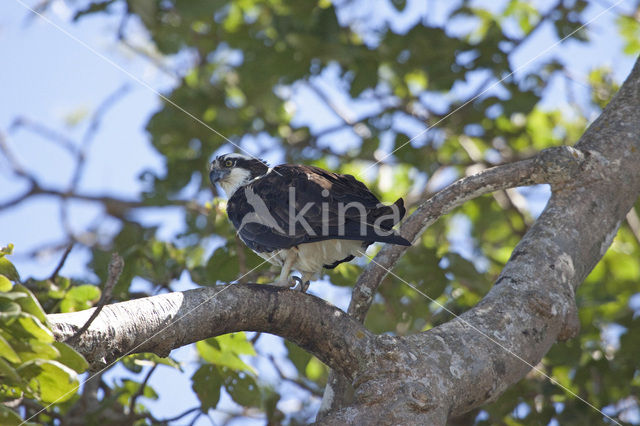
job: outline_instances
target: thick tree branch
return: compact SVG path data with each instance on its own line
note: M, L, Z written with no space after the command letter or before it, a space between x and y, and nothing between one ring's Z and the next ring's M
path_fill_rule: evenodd
M353 379L372 359L371 355L375 337L361 325L340 310L320 299L299 292L279 289L268 285L236 284L164 294L105 306L102 311L73 346L88 359L94 369L108 364L129 353L153 352L161 356L167 356L171 349L211 337L237 331L261 331L280 335L299 345L342 374ZM92 314L94 309L80 312L48 315L56 340L63 341L77 332Z

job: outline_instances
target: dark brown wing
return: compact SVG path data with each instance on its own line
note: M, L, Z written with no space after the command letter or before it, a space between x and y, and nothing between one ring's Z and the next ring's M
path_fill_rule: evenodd
M401 198L392 206L384 206L367 187L352 176L333 173L311 166L281 165L265 176L238 190L228 202L227 211L242 240L251 248L259 252L269 252L277 249L293 247L299 244L330 239L340 239L359 240L370 243L376 241L407 245L411 243L389 230L404 216L405 210ZM392 216L395 208L396 214Z

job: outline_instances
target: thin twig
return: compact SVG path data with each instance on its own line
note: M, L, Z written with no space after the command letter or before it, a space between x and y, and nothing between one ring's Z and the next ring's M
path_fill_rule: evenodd
M91 119L88 127L84 134L79 148L77 152L75 169L69 185L69 192L76 188L82 175L86 161L86 153L98 130L104 115L114 104L130 91L130 86L126 83L107 97L96 109Z
M262 333L260 332L256 332L256 333L250 340L250 342L253 344L251 345L255 345L259 338L261 337Z
M22 401L23 406L28 412L32 409L38 412L39 415L41 413L58 420L62 420L62 415L53 410L48 408L44 409L42 407L39 403L33 400L27 398Z
M85 324L70 338L66 340L67 343L75 340L88 329L91 324L99 314L105 305L110 301L113 288L117 282L121 274L124 267L124 260L119 254L114 252L108 268L108 277L103 290L100 300L99 300L95 310Z
M175 71L163 63L161 59L153 55L153 53L146 50L142 47L136 45L132 43L125 37L125 38L120 39L121 45L125 47L135 54L144 59L148 61L160 71L172 78L177 80L181 78L179 74Z
M118 26L117 35L117 39L120 40L124 39L125 37L126 28L129 21L130 15L129 4L125 2L125 9L123 13L123 15Z
M151 376L157 368L159 364L154 364L147 373L139 388L134 395L132 395L129 407L129 417L133 417L135 413L135 405L139 397L143 396L144 391Z
M190 426L191 426L195 425L196 421L205 413L200 412L195 415L193 419L189 425Z
M268 358L272 363L281 380L287 381L292 383L318 397L322 397L323 393L323 390L317 387L312 385L301 379L291 378L287 377L278 365L273 355L269 355Z
M33 195L34 195L33 189L31 189L26 192L14 198L3 203L0 203L0 211L4 209L10 208L17 205L21 203Z
M391 106L389 107L385 107L381 110L373 114L354 120L350 123L346 122L331 126L314 133L311 137L309 143L316 149L322 149L315 146L317 141L323 137L335 132L343 130L347 128L353 128L359 125L365 125L368 121L382 116L388 113L397 111L398 106ZM332 155L336 155L333 152Z
M172 422L179 420L184 417L189 415L196 411L200 410L201 408L202 407L198 406L189 409L173 417L159 420L159 422L163 423L167 423Z
M54 281L57 276L64 265L69 255L73 248L74 244L72 241L67 247L64 252L60 261L53 272L49 278L50 281Z
M308 86L329 108L346 124L353 127L356 123L354 119L350 113L346 111L332 100L327 93L321 90L319 86L311 81L308 81Z
M31 184L35 184L35 178L28 173L27 173L25 168L21 164L17 158L13 153L7 143L5 135L0 131L0 151L5 157L9 163L12 172L16 175L27 179L33 183Z
M41 123L32 120L26 117L17 117L9 127L8 132L12 134L19 129L28 131L40 136L46 140L56 144L58 146L71 154L71 155L76 156L78 152L77 143L65 135Z

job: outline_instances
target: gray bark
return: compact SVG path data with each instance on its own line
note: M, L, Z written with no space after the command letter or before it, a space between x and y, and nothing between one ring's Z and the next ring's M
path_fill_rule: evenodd
M599 118L592 124L574 148L561 148L545 151L532 160L487 170L480 176L465 178L424 203L402 226L402 235L414 240L441 215L465 201L486 192L516 185L550 182L553 194L546 208L515 249L491 291L476 307L439 327L407 337L375 336L360 324L383 277L403 253L403 248L385 247L364 272L355 289L350 317L316 297L262 285L232 285L164 295L106 306L84 334L73 344L96 365L111 361L128 352L152 351L165 356L170 349L204 338L239 330L265 331L285 337L305 348L350 381L355 390L353 401L344 406L327 396L322 424L445 424L449 417L458 416L491 401L524 376L537 363L557 340L569 338L578 332L574 291L609 248L620 224L640 193L640 61L636 64L630 76ZM74 334L91 315L91 311L48 316L57 339L63 340ZM327 393L336 396L336 388Z

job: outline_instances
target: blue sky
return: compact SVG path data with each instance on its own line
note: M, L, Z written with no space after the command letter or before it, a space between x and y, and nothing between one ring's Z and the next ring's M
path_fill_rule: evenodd
M79 139L87 126L86 120L75 126L64 124L71 117L91 114L104 99L124 85L130 89L103 118L99 131L89 150L86 171L80 189L87 193L135 197L141 188L138 176L145 169L163 172L162 160L151 147L144 129L147 119L160 105L157 95L57 29L37 17L27 20L27 10L16 0L4 0L0 6L0 53L4 63L0 70L0 131L6 135L16 117L24 117L51 127ZM0 246L12 242L16 247L13 259L23 276L45 277L50 274L59 258L59 253L33 260L24 255L40 246L60 241L64 237L59 223L60 211L56 204L40 197L0 214ZM55 1L46 16L64 29L157 90L168 90L174 81L145 60L127 53L114 39L119 18L101 15L70 24L70 13L62 1ZM622 54L612 13L606 12L590 26L593 39L587 46L571 41L543 54L561 58L569 67L576 80L576 90L584 99L588 94L580 82L593 67L606 65L611 67L617 80L622 81L631 68L634 59ZM8 133L8 143L24 165L49 187L64 188L69 179L72 160L65 151L45 139L25 131ZM161 394L160 402L152 405L156 417L169 416L197 404L190 390L189 375L171 372L164 366L150 381ZM305 87L298 87L293 100L306 106L297 110L296 124L310 124L315 128L331 125L336 118ZM555 43L550 27L543 27L532 39L520 48L513 58L514 64L523 65ZM74 202L70 207L73 229L79 232L101 212L86 203ZM4 162L0 159L0 201L20 193L26 187L8 175ZM62 272L66 275L86 275L86 254L81 250L75 250ZM554 80L546 93L543 105L548 108L560 107L565 95L564 85ZM168 236L175 230L180 218L180 211L167 215L149 214L145 220L162 225ZM323 83L343 107L357 115L368 108L350 101L331 89L334 78L329 71ZM316 290L337 304L344 304L346 291L321 284ZM433 3L437 10L442 3L412 1L405 14L400 14L398 28L412 21L411 13ZM602 3L594 1L585 12L588 20L603 11ZM195 360L194 352L187 348L173 354L184 360ZM539 199L532 204L538 211L543 204L547 193L534 192ZM282 348L273 339L261 344ZM504 2L480 1L481 5L500 5ZM632 1L625 1L618 7L627 10ZM189 282L183 282L178 288L188 288ZM186 58L174 58L171 63L178 63ZM332 135L343 139L349 135ZM462 240L460 250L466 250ZM336 139L328 139L331 146ZM138 41L145 42L143 34ZM526 67L537 64L535 60ZM546 1L534 2L544 5Z

